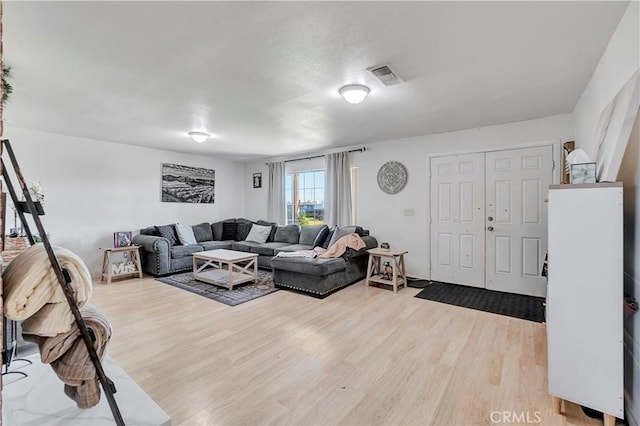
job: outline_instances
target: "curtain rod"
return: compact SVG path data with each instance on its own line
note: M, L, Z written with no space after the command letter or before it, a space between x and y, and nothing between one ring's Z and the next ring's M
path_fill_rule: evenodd
M289 162L307 160L324 157L326 155L316 155L314 156L310 156L301 158L285 160L282 162ZM353 149L346 152L352 153L355 152L364 152L366 151L366 147L361 147L363 148Z

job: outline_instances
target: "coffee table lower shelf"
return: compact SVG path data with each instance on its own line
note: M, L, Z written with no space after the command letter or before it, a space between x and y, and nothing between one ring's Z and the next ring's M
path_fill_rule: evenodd
M223 269L207 269L201 272L194 273L194 279L216 285L228 288L232 291L233 286L250 281L257 281L255 276L244 273L231 273L227 270Z

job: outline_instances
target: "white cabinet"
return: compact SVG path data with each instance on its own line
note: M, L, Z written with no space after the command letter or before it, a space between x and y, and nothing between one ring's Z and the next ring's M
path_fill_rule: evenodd
M561 400L567 400L605 413L605 424L615 424L614 417L623 418L623 257L623 203L621 183L603 183L599 184L551 185L549 193L549 249L547 310L548 366L549 393L554 397L554 406L558 411Z

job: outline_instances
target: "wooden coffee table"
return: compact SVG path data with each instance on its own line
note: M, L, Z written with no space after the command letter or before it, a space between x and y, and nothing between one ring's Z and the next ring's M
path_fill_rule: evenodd
M233 286L253 280L257 284L257 262L258 254L242 252L224 249L217 249L208 251L193 253L193 273L194 279L227 288L232 291ZM247 262L242 265L238 265L242 262Z

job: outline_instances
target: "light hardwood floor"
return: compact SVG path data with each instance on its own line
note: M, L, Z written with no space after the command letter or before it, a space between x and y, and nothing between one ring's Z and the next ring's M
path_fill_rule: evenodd
M321 300L283 290L233 308L147 278L101 284L96 281L92 303L106 314L115 330L107 352L171 416L174 425L237 425L241 424L350 425L469 425L535 423L548 425L577 424L602 425L601 421L588 419L577 406L566 402L567 417L553 414L546 379L546 342L544 325L413 298L419 289L402 289L398 293L358 283ZM515 423L513 415L526 417Z

